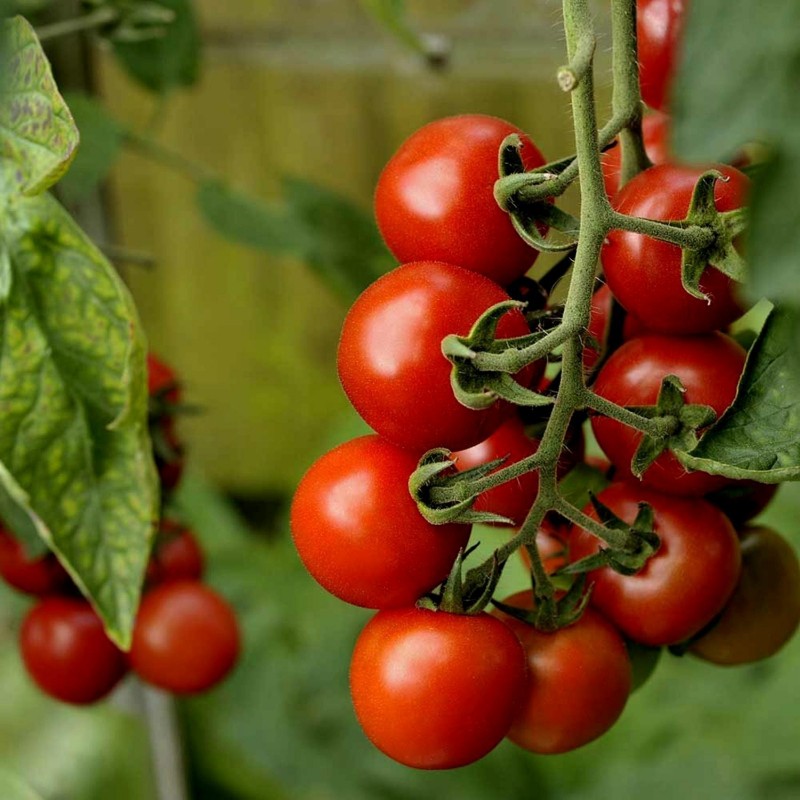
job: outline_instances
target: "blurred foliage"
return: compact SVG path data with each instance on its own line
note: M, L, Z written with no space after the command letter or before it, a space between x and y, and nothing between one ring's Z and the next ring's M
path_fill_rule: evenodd
M481 763L447 773L426 773L403 768L381 755L362 736L350 707L347 678L350 649L371 612L347 606L321 590L303 570L290 543L285 520L266 540L254 537L223 498L195 479L188 481L180 496L181 509L196 527L209 552L210 578L235 604L243 619L247 647L243 662L230 681L210 696L185 702L182 711L198 798L243 798L255 800L339 800L413 800L438 796L474 799L497 796L500 786L504 800L537 798L567 800L710 798L717 800L791 800L800 794L800 765L796 753L797 705L800 700L800 637L771 661L745 668L720 669L692 657L663 656L652 680L632 697L620 723L602 739L574 753L556 757L536 757L505 743ZM774 505L762 518L799 545L800 485L783 486ZM517 559L511 561L500 592L525 586L526 578ZM490 529L475 530L484 552L508 534Z

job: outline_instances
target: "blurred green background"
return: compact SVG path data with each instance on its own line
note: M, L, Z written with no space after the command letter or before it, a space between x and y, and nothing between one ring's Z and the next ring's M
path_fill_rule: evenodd
M81 50L82 77L68 88L93 89L112 116L162 148L155 154L140 145L123 148L98 196L82 191L66 198L83 219L95 218L112 252L145 254L146 258L119 257L120 269L133 291L154 350L175 365L201 414L182 421L191 471L176 501L181 514L194 525L209 554L209 581L232 600L242 617L246 643L243 661L230 681L204 698L179 703L178 714L193 799L204 800L405 800L439 797L562 800L650 799L789 800L800 797L800 680L800 639L769 664L725 671L694 660L664 656L652 680L632 698L622 720L606 737L571 755L538 758L505 743L478 765L436 775L401 768L374 750L362 736L350 708L346 677L350 649L369 612L347 607L318 588L302 569L288 540L287 511L293 487L315 456L362 430L337 383L334 348L347 303L319 275L331 266L346 274L366 251L382 264L374 242L362 229L380 168L405 136L432 119L457 112L483 112L507 118L528 131L550 159L572 151L568 100L552 79L564 56L558 2L419 0L407 4L415 29L439 35L451 46L447 67L436 69L376 24L357 0L202 0L196 4L204 49L199 82L157 97L134 84L106 46ZM48 800L156 799L150 735L133 687L99 708L76 710L48 701L32 688L22 672L14 637L24 602L2 590L0 669L6 698L0 708L0 761ZM267 204L287 203L286 178L303 178L364 210L364 217L332 200L312 229L307 259L279 246L248 247L216 232L198 207L196 166L202 180L221 175L231 187ZM784 486L765 518L799 545L800 488ZM526 580L516 566L503 578L511 589ZM97 162L101 154L87 128L83 145ZM600 111L608 111L608 84L600 80ZM483 529L477 534L487 547L502 534ZM606 34L599 56L601 70L608 62Z

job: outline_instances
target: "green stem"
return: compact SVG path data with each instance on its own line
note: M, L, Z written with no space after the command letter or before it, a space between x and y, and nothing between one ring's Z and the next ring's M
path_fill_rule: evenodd
M606 543L613 549L626 551L634 549L638 543L638 537L628 531L610 528L591 517L562 498L559 498L555 508L556 511L579 527L589 532Z
M119 13L116 9L109 6L104 6L88 14L42 26L35 30L40 42L42 42L96 28L112 23L119 18Z
M150 137L129 130L125 132L124 139L125 144L134 150L163 165L184 175L195 182L201 182L216 179L215 173L203 165L185 157L179 153L161 145Z
M660 221L630 216L611 210L609 221L611 228L629 231L653 237L686 249L702 249L710 246L713 242L716 235L709 227L693 224L686 224L681 221Z
M679 424L676 417L658 417L649 419L614 403L587 389L584 395L584 402L586 407L644 433L658 439L666 437L675 432Z

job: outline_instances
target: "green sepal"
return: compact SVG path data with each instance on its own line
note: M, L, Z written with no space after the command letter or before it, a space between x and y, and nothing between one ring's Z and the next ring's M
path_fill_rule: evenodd
M688 225L697 225L711 228L716 234L711 244L705 248L683 250L681 271L682 283L686 291L694 297L711 302L711 298L700 289L700 281L709 264L735 281L744 282L746 275L746 264L734 246L733 240L746 229L747 220L746 213L743 209L722 213L716 208L714 193L716 181L725 178L718 170L709 170L700 176L694 190L688 214L684 221Z
M458 554L438 598L427 596L417 601L417 607L463 615L476 615L482 613L491 600L506 562L498 558L496 553L492 554L491 566L488 576L477 570L471 570L464 579L463 574L463 562L471 550L465 551L461 549Z

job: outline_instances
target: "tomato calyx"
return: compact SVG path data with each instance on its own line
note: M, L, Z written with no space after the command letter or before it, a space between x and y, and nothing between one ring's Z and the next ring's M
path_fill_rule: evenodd
M523 144L518 134L511 134L502 142L499 153L499 180L495 183L494 196L499 206L510 215L514 228L523 240L538 251L549 252L560 252L574 249L577 245L579 222L575 217L558 208L546 199L547 194L534 198L523 198L520 189L542 186L558 176L558 171L553 171L553 167L564 169L572 159L547 166L548 172L538 168L532 171L526 171L521 152ZM548 237L549 230L554 230L562 234L562 241L556 241Z
M473 616L482 613L491 601L506 562L495 553L491 556L491 566L488 571L470 570L465 578L463 574L464 559L477 547L477 544L466 550L460 550L455 560L449 576L443 584L440 592L427 595L416 602L418 608L455 614Z
M629 525L604 504L592 493L590 499L593 507L599 518L599 524L587 515L580 514L584 519L577 523L596 536L607 542L609 546L600 549L595 553L578 560L560 569L555 576L586 573L603 567L608 567L623 575L633 575L640 571L660 547L661 542L654 530L654 515L652 507L646 503L639 503L637 515L632 525Z
M685 220L686 224L706 227L715 233L709 246L694 249L688 248L683 250L681 270L682 284L689 294L710 303L711 299L700 287L700 281L709 264L732 279L740 282L745 279L745 262L734 246L734 239L746 230L747 220L745 208L724 212L717 211L715 200L715 185L717 180L728 180L719 170L709 170L700 176L694 190L688 214Z
M686 404L684 400L685 389L679 378L674 375L668 375L662 381L656 405L646 406L626 407L631 411L651 421L659 421L664 434L656 436L645 432L632 460L630 471L639 478L666 449L690 452L698 445L697 431L706 427L715 421L716 413L710 406L698 404Z
M539 406L552 404L553 398L547 397L522 386L514 380L513 374L537 358L526 361L519 353L544 338L545 331L539 330L524 336L508 339L495 339L497 326L503 316L510 311L522 308L524 304L511 299L492 306L479 317L466 337L451 334L442 339L441 352L454 365L451 374L451 386L458 402L470 409L479 410L488 408L500 398L520 406ZM495 356L492 369L480 369L478 355L485 352Z

